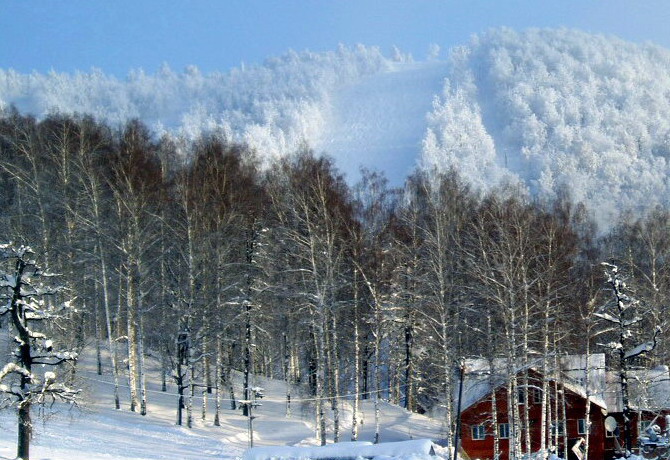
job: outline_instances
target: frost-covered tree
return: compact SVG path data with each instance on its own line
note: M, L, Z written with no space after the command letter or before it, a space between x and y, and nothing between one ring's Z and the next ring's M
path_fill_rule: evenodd
M0 109L15 103L21 110L29 111L41 118L54 111L61 113L87 113L112 125L120 125L137 117L161 135L167 131L195 140L203 133L218 129L224 131L228 139L246 143L263 154L266 160L295 151L304 140L317 138L323 126L330 93L335 89L368 75L374 75L388 69L392 61L375 48L359 45L353 49L341 45L336 51L321 53L288 51L285 55L269 58L261 65L243 65L228 72L204 74L191 65L180 74L164 65L153 75L137 69L122 80L95 70L89 73L68 74L52 72L46 75L22 74L9 70L0 69ZM409 56L399 54L398 59L407 60Z
M288 268L296 275L291 287L291 296L299 300L301 308L307 318L315 360L316 434L322 444L326 444L326 400L339 400L339 364L333 362L333 351L339 347L337 324L333 320L338 312L338 297L343 286L341 271L346 259L346 237L349 233L352 212L346 184L328 159L316 158L307 150L289 160L280 163L280 174L273 178L273 189L270 194L274 212L281 227L282 239L292 253L292 259ZM333 410L335 440L339 435L339 408L335 403ZM330 389L331 395L326 397Z
M649 341L641 342L640 328L645 318L644 305L630 294L630 290L619 271L618 266L603 262L608 288L612 294L612 299L603 305L596 315L610 325L615 338L610 342L603 345L617 357L623 410L624 426L623 433L627 458L632 451L632 438L631 423L633 410L630 403L628 383L631 360L654 350L660 330L658 327L653 331L653 335Z
M511 174L525 183L537 196L554 198L562 186L569 185L576 200L588 203L600 224L609 227L622 209L632 209L636 214L659 203L667 205L667 183L670 130L670 105L664 94L669 83L670 53L652 44L636 45L610 37L596 36L573 30L532 30L517 32L510 29L497 29L477 36L466 46L454 49L443 93L427 117L428 127L424 140L423 161L428 167L457 168L467 180L486 189ZM606 206L614 196L617 206Z
M617 260L620 270L627 274L630 285L634 284L637 296L646 300L649 304L654 306L646 320L648 327L660 326L664 331L668 329L668 308L670 308L670 245L670 210L659 206L654 209L643 218L632 221L626 219L616 227L606 241L607 248ZM667 363L670 356L670 344L661 341L654 354L655 363L662 364Z
M47 335L47 331L54 328L73 308L69 301L61 303L57 302L64 288L49 284L51 274L42 270L36 263L32 250L25 246L16 247L9 244L0 245L0 304L4 305L0 310L0 318L9 317L10 330L14 336L16 347L10 356L11 361L5 364L0 371L0 393L2 397L0 404L16 407L18 420L17 459L29 460L30 442L32 430L31 407L35 404L42 404L59 400L74 404L78 390L73 389L60 382L54 369L60 365L77 359L77 354L69 351L61 351Z
M398 213L399 223L406 228L404 242L397 241L406 258L411 257L416 259L416 266L405 274L405 285L413 291L411 304L416 311L421 333L416 335L416 350L407 353L406 361L410 363L410 354L419 362L415 363L412 378L418 380L415 391L426 400L440 400L445 408L445 423L446 437L450 439L453 426L453 370L457 365L457 358L462 356L462 331L465 326L461 309L468 301L463 294L463 258L460 248L467 223L468 211L475 206L475 201L467 186L460 182L456 174L452 172L431 177L427 174L417 174L408 180L405 190L405 204ZM439 353L425 353L425 350L439 350ZM407 394L412 389L408 385Z
M120 145L113 158L113 167L109 181L113 194L117 216L116 222L119 227L120 241L117 243L123 256L123 274L125 278L126 324L128 351L128 380L131 399L130 406L132 411L139 410L145 416L147 404L147 395L144 374L144 336L143 332L145 316L150 307L148 300L148 282L150 278L150 249L155 245L157 230L156 205L160 198L163 188L161 171L156 155L156 147L146 126L134 120L126 126L120 136Z
M374 407L375 444L381 441L380 422L380 401L383 395L382 378L385 371L389 374L390 366L388 352L392 341L390 330L393 326L389 313L393 310L392 273L395 265L392 236L390 225L398 197L396 192L389 189L384 176L377 173L363 170L363 178L356 191L357 199L357 218L360 225L352 231L355 239L354 259L355 269L355 282L360 285L360 297L355 297L355 321L362 323L356 326L354 332L364 342L363 353L358 346L356 353L360 355L360 373L363 380L362 391L364 400L372 396ZM352 433L358 437L358 425ZM397 327L394 332L402 334ZM404 343L401 339L396 343Z
M569 324L568 318L571 299L567 293L578 294L579 290L573 281L579 248L576 244L576 235L571 229L572 216L568 209L545 209L537 204L529 203L512 189L507 199L490 195L482 202L463 239L466 274L468 278L465 286L475 309L484 311L486 315L468 315L463 321L486 335L485 343L498 342L503 345L505 365L501 369L507 379L507 393L510 429L510 455L517 456L532 451L529 427L532 422L528 407L529 387L541 387L543 412L539 421L541 448L546 451L558 442L558 430L553 430L556 435L552 441L550 436L551 428L564 420L563 400L555 384L552 394L546 377L537 382L526 370L532 366L540 367L544 376L551 376L558 367L553 357L560 353ZM503 353L490 347L497 359ZM481 319L490 316L493 324L489 325ZM555 403L550 416L548 409L551 399ZM515 404L519 395L523 398L523 404Z

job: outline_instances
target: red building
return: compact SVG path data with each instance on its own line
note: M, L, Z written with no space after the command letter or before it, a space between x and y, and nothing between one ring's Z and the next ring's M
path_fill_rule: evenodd
M461 454L473 459L509 459L510 444L516 439L521 453L526 453L529 440L531 453L541 451L544 424L544 447L563 458L578 459L581 448L582 453L588 443L589 459L597 460L614 458L623 443L623 421L620 386L617 375L606 371L604 354L589 356L589 372L585 372L586 356L570 356L560 361L561 371L544 378L541 372L534 367L518 370L513 380L506 377L510 372L502 372L507 367L502 360L495 360L493 373L487 361L470 359L466 364L463 400L461 406ZM630 380L630 399L635 411L631 427L633 443L637 444L638 434L652 422L664 429L666 408L670 407L670 381L667 367L636 371ZM611 415L618 423L618 429L613 432L606 431L604 420ZM542 418L543 388L547 390L546 413ZM514 433L514 418L519 421L519 433ZM508 392L509 383L517 387L514 394ZM590 424L588 442L586 444L587 428ZM510 409L510 397L514 406ZM525 426L529 432L526 437Z

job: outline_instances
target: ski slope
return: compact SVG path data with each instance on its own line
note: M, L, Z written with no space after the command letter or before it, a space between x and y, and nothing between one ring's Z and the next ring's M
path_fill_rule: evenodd
M394 63L390 70L367 77L332 94L330 107L325 108L323 128L313 142L316 151L326 153L335 158L351 183L359 179L359 167L385 171L392 184L401 184L417 164L427 127L426 116L431 110L434 97L441 92L449 66L444 62L422 62L418 63Z
M107 372L97 376L91 356L87 356L81 364L78 379L84 394L80 408L56 407L42 419L34 412L35 438L31 445L31 459L36 460L138 460L171 459L195 460L210 459L239 459L248 448L247 419L237 410L233 412L225 402L221 415L221 427L213 426L213 400L209 397L206 421L201 420L202 398L196 398L194 405L194 428L175 426L176 400L174 385L169 385L167 394L160 391L157 368L150 370L148 384L148 414L144 416L129 411L127 388L122 388L122 410L113 410L112 378ZM258 378L256 385L264 387L267 396L255 411L254 436L255 446L270 446L317 445L313 428L313 417L309 401L300 401L296 387L291 417L286 416L284 399L285 387L283 383ZM440 439L442 431L441 422L382 403L381 442L401 441L421 438ZM0 412L0 459L14 459L16 454L16 420L12 411L4 410ZM374 436L374 414L371 402L364 402L363 407L363 421L359 441L372 441ZM343 441L349 441L351 414L345 403ZM237 385L236 392L240 396L241 380ZM329 431L329 441L332 441L332 427ZM422 457L411 457L416 460Z

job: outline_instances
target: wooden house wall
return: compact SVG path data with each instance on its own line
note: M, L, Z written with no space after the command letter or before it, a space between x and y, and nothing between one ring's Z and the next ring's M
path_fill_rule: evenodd
M494 430L498 428L493 426L491 401L490 394L477 403L466 409L461 416L461 446L471 459L493 459L494 453ZM586 402L584 398L570 391L566 391L566 409L568 448L569 450L579 437L584 437L578 433L578 420L585 418ZM591 431L589 453L592 459L604 459L606 444L604 422L605 415L599 406L591 404ZM531 429L531 448L533 452L540 450L541 428L541 403L534 402L532 395L529 395L529 417ZM499 388L496 393L498 419L497 423L509 423L507 416L507 388ZM472 427L476 425L485 425L485 439L481 440L472 439ZM500 439L501 459L507 459L509 451L509 439ZM523 420L523 404L518 404L520 414ZM563 454L563 439L561 435L559 448ZM521 444L524 451L523 433ZM562 419L561 413L558 419ZM612 446L614 441L610 439ZM568 451L569 456L573 455Z

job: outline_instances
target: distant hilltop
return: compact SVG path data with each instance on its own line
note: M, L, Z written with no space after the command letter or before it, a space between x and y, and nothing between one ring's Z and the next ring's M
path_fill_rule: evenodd
M334 157L338 165L355 181L359 165L385 170L394 183L400 184L414 166L442 170L454 167L475 186L486 190L503 182L523 184L537 198L551 198L567 190L575 201L584 202L601 225L607 228L624 210L639 215L656 205L670 204L670 51L651 44L635 44L618 39L567 29L535 29L519 32L508 29L496 29L473 37L469 43L440 57L436 51L428 60L416 61L398 51L389 57L373 47L343 47L329 53L291 52L257 65L240 67L228 72L203 75L193 66L177 74L166 65L153 75L136 70L123 80L95 71L70 74L20 74L10 69L0 70L0 108L14 107L39 117L53 111L87 113L116 125L138 117L157 133L193 138L206 131L220 131L230 139L249 144L268 160L306 146Z

